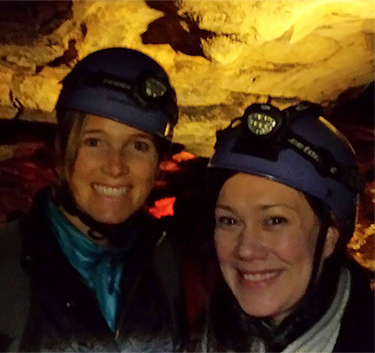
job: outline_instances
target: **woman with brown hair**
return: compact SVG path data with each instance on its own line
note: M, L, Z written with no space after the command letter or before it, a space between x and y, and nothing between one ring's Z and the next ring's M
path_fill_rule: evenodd
M355 227L358 195L362 187L355 155L348 141L325 119L319 106L309 103L303 103L282 111L268 104L254 104L247 109L243 117L234 120L228 128L218 133L215 153L208 165L209 198L208 217L211 227L212 243L221 275L218 285L212 296L207 311L193 333L192 351L284 352L374 352L374 297L363 269L346 255L346 247Z

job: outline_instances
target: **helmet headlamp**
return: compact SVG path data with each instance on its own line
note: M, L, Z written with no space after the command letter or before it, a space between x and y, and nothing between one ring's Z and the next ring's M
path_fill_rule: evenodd
M244 117L246 120L249 131L254 135L260 138L266 138L274 135L276 131L280 129L283 124L283 117L280 111L269 105L265 104L252 104L245 112Z
M273 130L276 126L276 121L273 117L263 114L255 113L249 115L247 121L249 130L256 135L261 136L267 135L273 131Z
M167 79L153 73L143 73L141 76L134 80L126 80L122 77L118 77L100 72L89 72L91 71L81 69L71 73L64 79L63 84L70 84L78 89L80 86L95 87L102 86L116 91L120 91L124 93L136 102L136 104L142 108L151 109L157 109L164 110L167 103L169 92L173 91Z
M327 149L316 146L295 132L290 127L302 114L318 121L321 119L321 107L315 104L307 102L303 102L303 104L288 108L282 111L277 108L267 104L254 104L247 108L243 116L234 120L228 128L217 133L217 145L222 139L226 139L227 134L232 134L236 129L236 140L232 148L232 153L247 155L274 162L278 162L281 151L288 149L293 150L314 165L317 172L323 176L328 176L340 182L345 184L351 189L356 191L361 189L361 180L356 170L355 171L344 168L333 158L332 153ZM240 121L239 125L236 123Z
M143 89L145 96L146 96L153 99L163 97L166 93L168 89L168 84L165 82L156 77L148 77L144 80L142 89Z

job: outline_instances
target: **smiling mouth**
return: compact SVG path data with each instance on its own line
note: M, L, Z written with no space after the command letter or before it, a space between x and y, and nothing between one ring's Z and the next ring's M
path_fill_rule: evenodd
M240 271L240 273L243 279L247 281L256 282L266 281L274 278L281 274L282 271L280 270L276 270L272 271L263 272L253 273L245 273Z
M130 185L119 187L110 187L94 183L92 186L96 192L100 194L100 195L114 197L120 197L124 195L129 191L130 191L131 187Z

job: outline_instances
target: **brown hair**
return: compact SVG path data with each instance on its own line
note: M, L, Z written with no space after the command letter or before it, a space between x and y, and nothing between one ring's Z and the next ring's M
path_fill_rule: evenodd
M80 135L83 124L87 114L82 112L70 110L57 110L58 130L56 142L57 160L59 171L60 180L67 183L73 170L74 164L77 157L80 141Z

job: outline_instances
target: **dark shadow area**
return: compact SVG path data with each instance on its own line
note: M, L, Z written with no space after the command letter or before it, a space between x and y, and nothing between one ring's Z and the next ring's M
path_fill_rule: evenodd
M346 136L353 146L357 154L360 167L366 182L374 181L374 160L375 156L374 147L374 135L375 137L374 124L375 107L374 98L374 81L359 95L355 99L351 100L346 99L355 93L355 88L341 94L337 101L336 107L329 116L329 120Z
M76 41L74 40L70 40L68 44L68 48L63 54L63 55L55 59L51 62L47 64L47 66L52 67L58 67L62 65L69 66L67 67L72 67L77 63L78 59L78 52L76 48Z
M355 123L361 126L367 126L374 129L374 115L375 111L374 98L374 82L370 83L363 91L363 87L353 88L350 89L339 96L336 102L336 107L331 114L331 118L335 121L344 123L347 122ZM358 96L357 92L358 90L362 91Z
M52 145L53 143L56 126L55 124L42 122L34 122L16 119L10 120L0 120L0 144L8 144L15 143L19 141L36 141L40 140L46 142L46 144Z
M359 215L358 222L362 231L375 222L374 195L375 186L374 177L375 158L374 143L375 138L374 121L375 110L374 99L374 81L362 92L358 95L355 88L349 90L340 95L336 107L331 113L329 119L348 139L351 143L356 152L360 169L364 178L364 187L359 206ZM362 260L373 260L375 248L375 237L373 232L363 239L359 250ZM353 95L357 95L355 99L349 100Z
M142 35L142 44L168 44L176 51L192 56L205 56L201 47L201 39L205 39L213 37L215 33L200 29L198 25L193 19L186 17L182 17L178 15L178 1L145 1L147 5L151 8L164 12L165 15L149 24L148 29Z
M72 1L0 1L0 44L25 45L32 45L38 39L43 36L51 33L60 26L63 22L72 17Z

